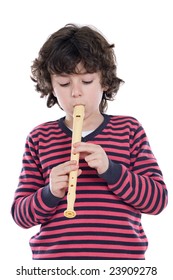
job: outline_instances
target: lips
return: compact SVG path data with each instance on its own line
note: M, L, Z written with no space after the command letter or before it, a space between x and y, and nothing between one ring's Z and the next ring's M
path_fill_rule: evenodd
M78 103L76 103L72 106L74 107L80 105L86 106L85 105L85 104L80 102Z

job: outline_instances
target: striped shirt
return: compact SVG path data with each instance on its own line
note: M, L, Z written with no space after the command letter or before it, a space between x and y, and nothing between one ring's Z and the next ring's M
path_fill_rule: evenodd
M82 141L89 142L102 146L109 158L109 168L104 174L98 175L95 169L90 168L83 158L79 163L82 173L78 178L76 194L75 210L77 214L75 218L71 219L64 217L64 212L67 207L67 196L61 199L56 197L51 193L49 185L49 174L53 167L70 160L72 133L64 124L64 118L42 124L33 129L27 137L23 159L23 164L12 208L12 214L16 223L23 228L29 228L40 223L40 231L30 239L30 243L33 259L120 259L145 259L145 254L148 245L148 241L141 223L141 213L157 215L167 206L167 191L163 179L162 173L152 152L145 132L140 123L134 118L126 116L111 116L105 114L103 123L94 131L82 138Z

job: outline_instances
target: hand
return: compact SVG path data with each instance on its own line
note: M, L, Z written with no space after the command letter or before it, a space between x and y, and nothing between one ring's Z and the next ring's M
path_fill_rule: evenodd
M99 145L93 144L92 143L78 142L73 145L74 149L73 150L73 154L80 153L80 158L84 158L85 160L91 168L95 168L97 170L98 174L101 174L105 172L108 168L109 164L109 160L106 153L103 148Z
M80 175L82 171L77 169L79 168L75 160L72 161L68 161L55 167L53 167L51 171L49 176L49 180L50 190L53 195L59 198L63 198L65 195L66 190L68 187L69 173L72 171L78 170L78 176Z

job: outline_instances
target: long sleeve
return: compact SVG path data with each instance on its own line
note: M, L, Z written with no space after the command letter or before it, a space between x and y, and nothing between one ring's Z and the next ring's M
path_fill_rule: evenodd
M37 146L37 142L33 142L32 138L28 137L26 142L24 155L23 156L23 165L20 176L19 180L19 184L17 189L15 195L14 201L12 207L12 214L13 218L18 225L24 228L28 228L45 222L50 219L55 212L60 199L53 196L50 191L49 184L45 185L45 180L43 177L41 166L36 152Z
M155 215L160 213L166 206L168 201L167 194L167 190L164 182L162 173L154 156L151 150L147 137L143 128L139 126L131 140L130 155L131 164L130 168L129 168L122 164L120 164L111 160L109 162L109 168L104 174L99 175L107 181L109 189L126 203L141 211L141 212Z

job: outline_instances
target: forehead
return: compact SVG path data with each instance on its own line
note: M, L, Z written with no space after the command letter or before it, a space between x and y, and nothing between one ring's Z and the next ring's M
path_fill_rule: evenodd
M81 63L83 62L81 62L77 64L75 70L76 73L79 74L84 74L88 73L84 67L85 66Z

